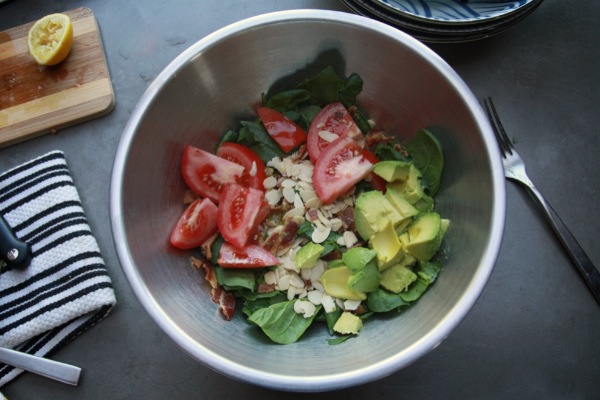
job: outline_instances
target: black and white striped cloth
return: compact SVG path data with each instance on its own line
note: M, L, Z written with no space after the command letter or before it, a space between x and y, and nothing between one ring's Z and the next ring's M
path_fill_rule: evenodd
M59 151L54 151L12 169L0 175L0 212L11 226L18 237L31 245L33 256L31 264L23 270L11 269L4 265L0 271L0 346L15 349L40 356L49 356L108 315L116 303L113 287L97 243L91 231L63 153ZM0 388L17 376L23 371L0 363Z

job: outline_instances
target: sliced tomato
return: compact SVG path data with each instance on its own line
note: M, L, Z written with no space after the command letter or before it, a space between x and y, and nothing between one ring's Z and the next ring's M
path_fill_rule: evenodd
M226 142L221 144L216 153L220 157L240 165L244 166L244 171L238 183L244 186L250 187L264 191L263 183L266 178L265 165L258 155L254 151L247 147L236 143Z
M375 173L371 172L365 179L369 182L373 189L378 190L384 192L386 191L386 181ZM374 153L367 149L363 149L363 156L374 165L380 161Z
M264 203L264 193L259 190L237 184L226 184L223 189L217 215L217 224L220 232L224 239L236 247L243 248L256 230L259 223L262 222L261 217L264 218L262 211Z
M201 245L208 239L217 232L218 227L217 222L217 207L209 198L198 199L191 203L183 213L173 229L170 236L170 241L173 246L182 249L189 249L197 247Z
M200 196L210 198L213 202L218 203L220 198L220 194L225 183L235 183L241 178L244 171L244 167L236 163L217 156L208 152L190 145L184 147L182 163L182 174L185 181L190 188Z
M334 141L321 152L320 156L315 165L312 177L315 190L321 201L325 204L329 204L345 193L353 186L371 173L373 164L366 158L360 145L353 139L348 136L344 135Z
M315 117L309 129L307 140L307 148L311 161L315 164L324 148L328 147L333 141L335 136L339 136L346 135L352 138L359 138L362 134L360 130L343 104L339 102L334 102L324 107ZM322 136L331 136L333 140L325 140ZM323 135L319 133L323 131Z
M228 268L251 268L272 266L279 264L279 259L270 252L258 245L251 244L247 245L240 249L225 241L221 246L217 262L221 267Z
M270 136L276 141L283 151L287 153L307 141L307 134L301 127L281 113L275 110L265 107L259 107L257 111L262 122Z

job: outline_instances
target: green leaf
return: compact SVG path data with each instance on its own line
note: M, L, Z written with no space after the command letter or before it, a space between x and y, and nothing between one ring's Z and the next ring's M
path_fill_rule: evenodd
M283 302L287 301L287 296L283 293L279 291L274 291L269 293L263 294L259 294L255 292L245 291L240 291L239 296L245 299L242 310L246 316L251 316L255 312L260 309L267 308L274 304Z
M388 291L380 287L376 291L372 292L367 295L367 306L371 312L386 312L397 309L402 309L406 308L411 305L399 295Z
M335 72L332 67L327 67L311 79L306 79L303 83L299 85L299 88L307 90L310 94L310 102L314 105L323 106L332 102L340 100L339 91L340 86L344 83Z
M331 345L337 345L343 343L352 337L354 336L352 335L347 335L345 336L340 336L335 338L327 339L328 344Z
M419 268L417 274L419 277L425 284L430 285L436 280L439 273L443 265L438 261L429 261L420 263L419 264Z
M430 197L434 197L438 190L440 185L444 159L441 144L437 138L429 131L425 129L420 129L406 146L415 165L423 173L423 178L427 183Z
M311 324L321 307L320 305L312 317L306 318L294 311L294 302L303 300L293 300L285 302L277 303L265 308L257 309L247 320L259 326L263 331L273 342L281 344L289 344L297 341Z
M242 289L254 290L256 281L256 279L253 269L223 268L215 265L214 269L217 281L225 290L230 291Z
M300 104L306 102L311 96L310 91L303 89L293 89L277 93L267 100L263 94L263 105L266 107L271 108L281 113L285 113L290 110L294 110L298 108Z
M411 303L415 301L421 297L423 293L427 290L428 286L422 279L418 279L410 285L407 291L399 293L399 296L405 301Z
M351 74L346 80L341 83L339 91L339 99L347 108L356 104L356 98L361 92L363 88L363 81L361 77L356 74Z

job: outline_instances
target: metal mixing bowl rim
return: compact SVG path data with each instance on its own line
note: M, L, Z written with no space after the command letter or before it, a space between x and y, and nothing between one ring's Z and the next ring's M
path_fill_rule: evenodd
M383 378L410 364L440 344L463 319L470 310L481 293L492 271L501 243L504 225L505 209L505 188L500 157L496 147L491 127L472 92L458 75L444 60L423 44L397 29L377 21L358 15L337 11L304 9L273 12L260 15L239 21L220 29L198 41L180 54L154 79L136 105L124 130L116 154L111 176L110 213L114 241L118 257L127 279L136 296L150 316L165 332L174 341L194 358L211 368L231 378L274 389L303 392L325 391L354 386ZM137 271L127 243L121 209L123 172L136 129L146 109L167 81L204 49L211 47L231 36L246 30L277 23L299 22L300 21L314 21L356 26L368 29L402 43L417 53L427 57L427 61L446 77L470 108L482 134L492 174L494 195L490 224L492 228L486 249L476 273L464 294L444 320L412 346L399 354L395 354L375 364L349 372L321 376L301 377L276 374L257 370L226 359L199 344L182 330L165 314L156 300L144 285Z

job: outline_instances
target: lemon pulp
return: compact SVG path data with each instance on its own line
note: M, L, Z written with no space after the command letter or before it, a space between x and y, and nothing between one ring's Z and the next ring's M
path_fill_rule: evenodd
M41 65L54 65L59 63L67 57L71 49L73 41L73 30L70 18L64 14L57 13L45 16L36 22L29 31L28 36L28 45L30 53L37 63Z

